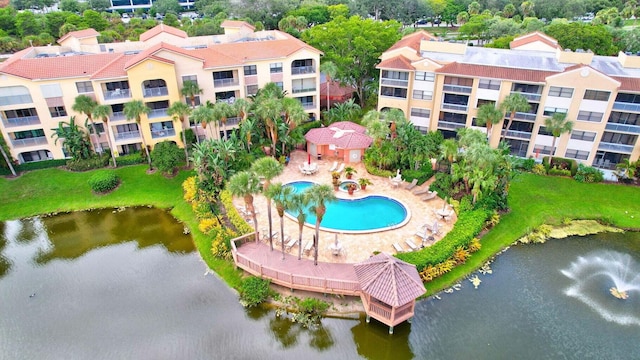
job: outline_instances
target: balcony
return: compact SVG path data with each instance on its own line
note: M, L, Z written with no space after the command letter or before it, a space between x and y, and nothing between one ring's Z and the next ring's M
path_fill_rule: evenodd
M217 88L222 87L226 87L235 86L239 85L239 81L237 79L231 78L227 78L223 79L218 79L214 80L214 86Z
M630 125L614 123L607 123L605 128L607 129L605 130L610 130L618 132L625 132L629 133L640 134L640 126L636 125Z
M316 88L314 87L310 88L294 88L292 89L292 93L297 94L297 93L310 92L315 92L316 90Z
M241 118L239 117L229 117L231 118L227 118L226 123L227 126L235 126L239 124L241 120Z
M506 135L504 136L508 137L522 139L528 140L530 139L532 135L530 132L526 132L513 130L508 130L510 131L506 131ZM504 129L503 132L504 134Z
M151 97L164 96L168 95L168 88L166 87L157 87L153 88L147 88L143 89L143 96L146 98Z
M37 116L27 116L23 117L9 118L4 120L4 123L6 127L16 127L30 125L36 125L40 124L39 116L35 115Z
M119 111L121 112L113 112L109 120L112 122L116 122L123 121L127 120L127 119L123 111Z
M175 136L175 129L173 128L167 128L169 129L156 130L152 130L151 132L152 138L157 139L155 138L159 138Z
M315 73L315 67L313 66L302 66L298 67L292 67L291 70L291 75L311 74Z
M442 109L458 111L465 112L469 111L468 110L468 106L464 105L453 104L449 103L443 103L442 105Z
M315 107L314 103L301 103L304 109L314 109Z
M162 108L158 109L154 109L149 112L148 117L149 119L153 118L166 117L168 116L167 112L167 108Z
M390 79L386 78L382 78L381 80L381 84L384 85L397 86L404 87L408 87L408 81L406 80Z
M462 93L469 94L472 92L472 87L455 85L444 84L443 87L443 91L448 92Z
M632 145L621 144L604 142L600 142L598 149L598 150L605 151L613 151L619 153L631 154L633 150L634 146Z
M527 100L532 101L539 102L541 98L541 94L534 93L516 92L511 92L511 94L515 94L516 93L521 95L527 99Z
M129 98L131 97L130 90L128 89L117 89L112 91L106 90L104 93L105 100L124 99Z
M115 134L114 133L114 137L117 142L125 140L135 139L139 139L140 137L140 132L138 131L131 131L127 132L122 132Z
M465 124L463 123L459 123L443 121L438 121L438 128L440 129L451 130L455 130L459 128L464 128L465 126Z
M531 121L535 121L537 116L536 114L519 112L516 112L515 115L514 119ZM507 114L507 118L509 115L510 114Z
M45 145L49 142L47 142L47 138L44 136L40 136L42 137L36 137L20 139L12 139L11 142L14 147L17 148L27 147L39 145Z
M636 112L640 112L640 104L631 103L619 102L614 102L613 109L616 110L629 111Z

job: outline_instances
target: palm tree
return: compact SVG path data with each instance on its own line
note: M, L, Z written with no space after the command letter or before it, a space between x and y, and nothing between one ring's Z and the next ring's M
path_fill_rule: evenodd
M450 172L453 173L452 165L458 155L458 145L455 139L446 139L439 145L440 155L441 159L445 159L449 162Z
M90 97L86 95L80 95L75 98L72 108L74 111L85 114L91 125L93 134L96 138L95 137L96 143L91 142L92 147L96 152L100 146L95 145L99 143L98 134L95 127L92 116L94 108L98 105L97 102Z
M229 180L227 187L230 193L234 196L239 196L243 197L247 211L251 212L255 231L255 241L258 242L258 226L256 214L253 202L253 195L259 193L260 189L260 181L258 177L254 172L248 171L242 171L232 176Z
M213 106L213 110L214 118L218 120L223 126L223 131L225 140L227 138L226 127L227 118L231 116L235 115L235 111L231 105L226 102L222 101L217 101Z
M573 122L566 118L566 113L561 113L555 112L550 118L546 118L544 122L546 130L551 133L553 137L552 146L552 156L555 156L556 152L555 144L558 137L565 133L570 133L573 128Z
M330 86L333 79L337 74L338 70L337 66L332 61L325 61L327 62L322 62L320 67L320 71L325 73L326 82L327 98L327 110L330 110L331 106L330 101Z
M248 117L251 106L251 104L247 99L243 98L240 98L236 99L232 106L235 112L235 114L241 118L241 122L244 122L247 118Z
M260 177L264 178L263 190L267 200L267 211L269 226L268 228L269 234L273 234L272 227L271 204L271 198L267 196L266 189L270 186L271 180L280 175L284 171L283 165L273 158L271 157L264 157L255 161L251 166L251 171L255 172ZM272 251L273 249L273 242L270 236L270 245Z
M91 158L92 152L90 141L84 129L75 123L75 116L71 116L69 122L59 122L57 129L51 129L55 132L50 137L55 138L55 142L57 145L58 140L63 139L63 146L67 152L67 153L71 155L74 160Z
M498 124L504 117L504 113L498 109L492 104L484 104L478 108L476 123L478 126L482 126L486 125L487 133L487 139L490 139L492 127L494 124Z
M310 210L316 213L314 252L314 265L317 265L318 254L319 232L320 224L326 212L326 203L328 203L337 200L333 189L330 185L324 184L315 184L306 191L306 195L311 206Z
M200 106L191 112L191 117L196 124L201 123L206 130L206 124L211 122L215 115L213 110L211 107L204 105L206 106Z
M184 119L188 117L192 109L186 104L182 102L175 102L168 108L167 113L172 117L174 121L178 121L183 129L182 132L182 138L185 155L186 165L188 169L189 166L189 160L188 147L186 141L186 129L184 126Z
M130 120L134 119L138 125L141 135L141 137L146 154L149 166L149 170L152 170L152 164L150 155L149 150L147 146L144 134L142 130L141 122L141 118L142 114L148 115L151 110L146 105L143 101L139 100L132 100L124 104L123 111L124 114L127 119Z
M524 96L519 93L512 93L505 98L499 107L500 111L505 113L509 113L509 119L505 130L502 136L503 142L510 128L515 117L516 112L522 112L529 111L531 107L527 100Z
M286 259L285 258L284 230L284 221L283 221L286 205L289 201L289 199L293 193L293 188L290 186L285 186L281 183L275 183L269 185L265 192L266 198L271 198L275 202L277 211L280 218L280 232L281 240L282 256L282 260Z
M183 81L183 86L180 91L182 95L190 99L192 109L196 108L195 107L195 100L196 96L202 93L202 89L198 86L197 82L189 80ZM197 131L198 123L196 120L195 125L195 130L197 143L200 143Z
M468 182L473 185L471 191L473 195L473 203L475 204L482 194L493 191L496 187L497 181L497 177L490 171L486 169L482 169L478 167L474 167L469 177Z
M93 110L93 116L98 119L101 119L104 125L107 130L107 138L109 145L113 163L114 168L117 167L115 152L116 150L111 142L111 128L109 125L109 117L111 113L111 107L107 105L97 105Z
M383 120L381 113L375 110L369 110L364 116L362 121L367 130L368 135L374 138L378 145L382 140L386 139L389 134L389 128Z
M272 149L273 155L274 157L277 146L278 136L277 126L277 122L283 111L282 103L279 98L270 97L260 100L256 105L256 113L258 117L264 121L270 139L272 144Z
M251 151L252 137L253 132L256 126L256 120L253 118L248 118L244 120L243 120L240 125L240 130L243 135L244 133L244 137L246 141L247 146L247 150L250 152Z
M296 214L296 217L298 221L299 229L299 234L298 245L299 251L298 260L302 259L301 258L302 252L302 235L307 215L306 211L309 204L308 197L303 193L293 193L289 198L289 200L286 204L286 209Z
M296 99L287 97L281 100L282 105L284 114L284 124L286 130L283 137L282 146L282 150L281 155L285 155L285 144L287 139L295 128L301 124L309 118L309 116L304 109L301 103Z
M2 135L0 132L0 151L11 172L13 176L17 176L17 174L10 159L9 158L4 148L5 143Z

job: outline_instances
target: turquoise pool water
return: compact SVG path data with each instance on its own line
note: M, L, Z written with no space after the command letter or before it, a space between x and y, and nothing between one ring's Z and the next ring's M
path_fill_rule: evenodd
M383 196L377 195L373 195L362 198L356 199L338 199L337 201L327 204L327 210L321 223L321 228L326 231L342 232L346 233L371 232L386 230L400 226L408 221L409 213L406 207L397 200ZM308 181L298 181L286 184L294 188L296 192L302 192L315 184ZM314 213L307 212L307 216L306 223L315 227L316 217ZM295 214L288 212L288 214L295 218Z

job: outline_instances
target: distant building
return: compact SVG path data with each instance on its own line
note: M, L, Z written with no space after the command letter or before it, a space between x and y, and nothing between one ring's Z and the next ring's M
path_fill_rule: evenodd
M154 2L153 0L110 0L111 7L108 9L112 11L125 12L133 12L138 9L149 10L152 6ZM187 10L194 9L195 5L195 0L178 0L183 9Z
M161 24L140 35L140 41L100 44L97 40L99 33L92 29L70 32L58 40L59 46L33 47L22 50L0 64L0 129L9 146L12 156L21 163L56 158L66 158L60 140L56 143L52 136L60 121L68 121L71 116L77 116L77 124L84 125L85 116L74 112L72 107L77 96L83 94L111 107L110 128L105 129L101 122L97 121L100 145L104 148L108 147L107 135L119 155L141 150L143 136L151 148L157 142L169 140L181 145L182 124L173 121L166 111L175 101L191 102L179 94L185 80L195 81L204 92L196 98L196 103L223 101L230 103L256 93L259 88L270 82L276 83L293 98L299 100L311 118L319 118L319 63L320 51L285 33L278 31L255 31L252 25L239 21L225 21L222 25L225 30L225 35L189 37L184 31ZM124 103L136 99L143 100L152 112L143 118L140 126L134 121L127 120L123 113ZM220 138L226 134L214 133L197 126L198 136ZM228 132L237 127L239 118L230 118L227 122Z
M462 127L485 129L476 125L477 108L484 104L499 104L510 93L520 93L529 100L531 111L518 113L510 129L505 135L514 155L522 157L540 157L552 153L552 135L544 128L544 119L556 112L566 113L568 118L574 122L574 130L569 134L563 134L556 143L555 155L575 159L582 163L604 169L612 169L624 159L637 160L640 154L640 56L621 52L618 56L596 56L592 52L563 50L553 38L538 32L524 35L511 42L511 49L497 49L467 46L459 43L444 42L422 30L404 37L381 55L378 110L399 108L417 128L423 131L441 130L447 137L455 136L455 130ZM497 146L507 121L494 126L490 139L492 146Z

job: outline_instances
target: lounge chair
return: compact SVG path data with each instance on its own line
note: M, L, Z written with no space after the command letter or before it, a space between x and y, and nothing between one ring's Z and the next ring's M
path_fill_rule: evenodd
M393 246L395 250L397 253L401 253L405 251L404 250L400 245L401 244L396 243L393 243Z
M405 242L409 247L410 248L414 251L418 249L418 248L413 242L411 239L406 239Z
M432 192L429 189L428 185L427 187L421 189L419 187L411 192L415 195L421 195L426 194Z
M410 183L406 185L405 184L405 189L410 190L411 190L417 185L418 179L412 179L414 180Z
M303 250L305 255L309 255L310 252L313 247L313 240L308 240L306 244L305 245Z
M285 238L285 250L289 252L294 247L298 240L287 235ZM288 242L287 240L288 238Z
M415 234L415 236L419 237L420 238L424 241L428 238L427 232L432 230L431 229L428 225L425 225L417 230Z
M437 191L435 191L431 193L421 197L421 200L424 201L428 201L434 199L437 195Z
M263 233L262 238L263 240L268 241L271 239L275 239L279 234L279 232L273 232L269 238L268 234L268 230L267 229L263 229Z
M336 161L334 161L332 167L327 171L331 172L335 172L338 167L338 162Z
M339 165L341 166L336 170L334 171L340 173L344 170L345 166L345 164L343 163Z

